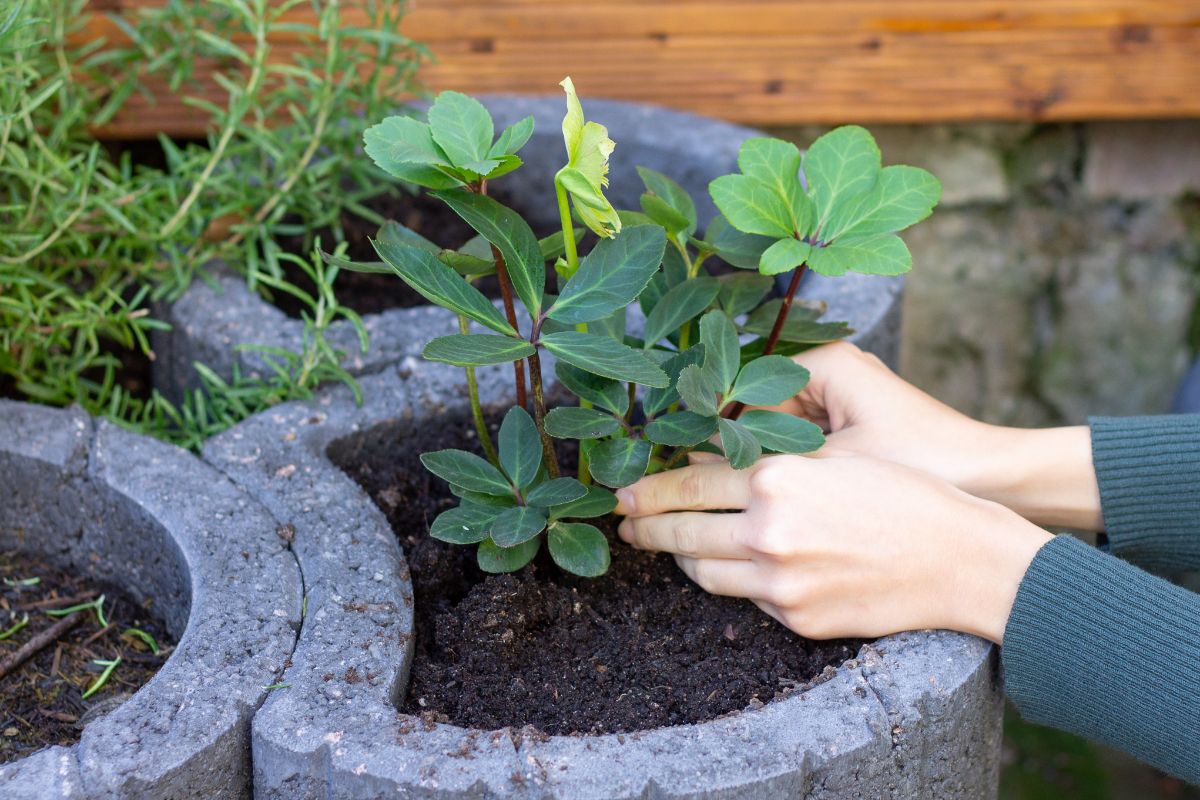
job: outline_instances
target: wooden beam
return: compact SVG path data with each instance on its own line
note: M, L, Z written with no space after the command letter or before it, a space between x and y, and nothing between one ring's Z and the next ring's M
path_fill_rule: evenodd
M607 0L603 3L574 0L414 0L402 32L429 45L436 58L419 76L428 86L474 92L557 93L557 82L570 73L583 95L652 102L750 124L996 120L1057 120L1200 116L1200 4L1192 0L918 0L908 1L828 0ZM109 137L199 133L196 114L160 86L153 105L137 96L103 133ZM307 44L295 37L279 37L272 57L286 61ZM97 16L85 35L118 37L115 27ZM162 0L121 0L122 13ZM220 102L221 91L209 81L200 94ZM311 10L299 9L297 19L311 18Z

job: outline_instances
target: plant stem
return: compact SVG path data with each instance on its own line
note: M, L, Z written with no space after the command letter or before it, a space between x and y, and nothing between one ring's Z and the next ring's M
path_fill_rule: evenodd
M514 303L511 282L508 276L504 259L498 248L492 244L492 251L496 266L499 285L507 319L510 325L519 332ZM527 395L524 372L519 361L513 363L514 371L514 378L517 404L523 408L527 408Z
M474 367L465 367L469 399L473 420L480 443L488 458L494 465L499 466L499 460L498 453L487 429L486 421L483 414ZM466 315L458 315L460 333L466 334L468 330L468 321ZM520 369L520 361L515 362Z
M564 246L564 253L567 266L565 274L558 274L558 287L560 292L564 283L575 275L579 268L579 261L568 195L564 187L556 177L555 188ZM577 478L583 485L591 485L590 463L587 451L581 442L578 459ZM575 326L577 331L584 333L588 331L587 323L579 323ZM592 408L592 402L579 398L580 408Z
M192 186L191 190L170 219L163 225L158 234L160 239L170 236L184 221L217 167L223 159L225 151L238 131L241 122L256 97L266 73L268 46L267 37L270 23L264 18L265 8L258 7L254 16L254 33L255 49L251 64L251 72L240 94L235 97L231 96L230 112L219 138L204 169Z
M497 277L507 320L514 329L519 330L515 309L511 280L508 274L505 261L497 246L492 243L491 250L496 267ZM524 372L519 361L513 363L514 373L514 383L517 403L521 408L526 408L528 403ZM487 196L487 180L480 180L477 187L467 187L481 195Z
M762 355L769 355L773 353L781 335L801 280L807 269L807 264L803 263L794 272L787 291L765 345ZM724 416L733 420L737 420L745 409L744 403L736 402L730 406L728 412Z
M560 477L561 472L553 442L546 430L545 424L546 410L543 388L543 382L538 339L544 317L540 317L534 321L530 340L536 350L528 358L529 370L533 396L534 418L542 445L544 460L551 478Z
M574 228L571 216L567 192L560 182L555 180L555 188L560 216L560 222L562 230L565 255L568 267L567 279L573 276L578 269L578 256L574 233Z
M801 280L807 269L807 264L803 263L795 270L775 321L764 348L763 355L772 355L780 337Z

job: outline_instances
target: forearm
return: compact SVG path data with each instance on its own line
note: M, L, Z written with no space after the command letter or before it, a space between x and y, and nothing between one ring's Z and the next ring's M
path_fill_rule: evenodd
M1104 530L1100 493L1093 464L1090 433L1086 426L1030 430L981 425L973 432L976 470L958 483L965 491L1001 504L1038 525L1096 531Z
M1200 597L1062 535L1039 550L1022 581L1005 629L1002 656L1007 694L1026 719L1069 731L1115 747L1187 781L1200 782L1200 675L1193 667L1200 662Z
M1154 417L1096 418L1091 420L1092 446L1110 549L1113 554L1144 567L1168 572L1200 568L1200 417L1192 414Z

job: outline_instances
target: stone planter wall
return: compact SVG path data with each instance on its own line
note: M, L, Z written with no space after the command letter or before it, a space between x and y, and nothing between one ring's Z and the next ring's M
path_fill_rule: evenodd
M298 647L284 678L291 688L273 695L254 718L254 793L261 798L508 797L531 798L714 798L991 797L997 788L1002 702L994 647L976 638L939 631L887 637L866 647L826 681L788 699L713 722L619 736L543 737L512 730L480 731L427 722L396 710L406 688L412 645L412 590L395 534L361 489L332 463L326 451L348 437L371 436L381 425L426 425L467 409L461 370L411 359L362 380L365 403L358 407L345 387L335 387L312 402L286 404L254 417L209 442L204 457L265 504L281 524L290 526L307 591L307 612ZM480 370L485 402L503 399L508 377L502 368Z
M250 291L241 278L216 264L212 283L199 280L176 302L158 307L155 315L174 326L170 332L154 332L154 385L172 398L199 384L192 363L200 361L228 379L236 361L244 374L262 374L263 362L257 353L234 351L238 344L266 345L299 352L304 327ZM745 138L763 135L760 131L655 107L601 100L586 100L589 117L607 125L618 145L612 159L609 197L618 208L638 208L643 185L634 167L646 165L677 180L696 201L703 228L716 212L706 190L711 179L736 170L736 153ZM500 128L531 114L536 118L535 133L521 153L526 165L493 183L493 193L527 214L534 225L557 226L557 208L552 199L553 176L566 157L560 128L565 105L562 97L495 96L482 97ZM354 375L370 374L420 352L421 343L432 336L458 333L453 316L429 307L393 310L363 318L370 337L370 352L363 354L350 323L337 322L330 331L331 341L347 355L343 364ZM860 341L877 349L891 364L897 359L899 307L890 300L901 292L904 279L849 275L834 280L815 275L806 280L800 295L830 303L829 319L876 318L886 312L892 315L877 330L875 342ZM861 289L867 284L888 286L887 294ZM868 297L881 300L875 309L865 309L860 305ZM424 336L416 340L405 333L416 327ZM537 198L533 206L522 198Z
M241 798L250 796L249 719L282 673L294 646L301 613L302 588L296 563L266 510L223 476L186 452L90 419L86 414L0 400L0 549L29 550L96 580L120 585L137 600L150 599L179 644L153 679L123 704L84 727L80 743L70 747L52 747L0 767L0 797L10 800L60 798Z

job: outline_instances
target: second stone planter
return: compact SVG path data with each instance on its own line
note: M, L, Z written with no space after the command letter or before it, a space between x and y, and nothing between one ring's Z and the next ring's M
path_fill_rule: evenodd
M0 401L0 550L31 551L39 558L98 582L119 585L137 600L153 600L155 609L179 644L154 678L122 704L87 725L74 747L51 747L0 767L0 796L8 800L62 798L242 798L250 796L249 721L284 669L296 641L302 606L302 588L296 562L267 511L216 471L184 451L90 418L84 412Z
M174 399L199 384L194 362L203 363L228 380L236 363L244 375L265 373L263 357L254 350L237 349L239 345L260 345L300 352L305 326L252 292L241 277L217 264L211 281L196 281L177 301L158 307L155 314L173 327L153 334L155 387ZM607 125L618 144L611 161L611 182L607 194L617 208L637 209L644 188L635 166L650 167L676 180L696 201L702 230L716 213L707 191L712 179L737 170L737 151L746 138L764 135L761 131L656 107L614 101L587 100L588 116ZM495 191L536 226L557 226L557 208L554 203L526 204L524 197L543 201L552 193L553 177L566 157L560 127L565 104L560 96L546 97L494 95L480 98L493 115L498 130L532 114L536 131L521 153L525 166L495 182ZM809 274L800 292L803 298L827 302L829 320L852 320L860 331L856 341L893 363L898 352L899 303L893 302L903 287L903 277L883 278L852 273L835 279ZM420 352L421 344L433 336L457 333L456 318L439 308L420 306L364 316L371 346L362 354L354 328L342 320L329 330L330 341L346 355L342 365L353 375L370 374ZM407 332L416 329L424 335L415 341Z

